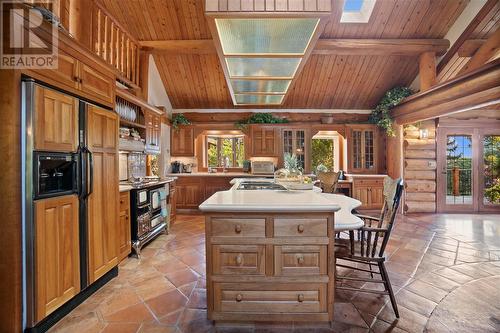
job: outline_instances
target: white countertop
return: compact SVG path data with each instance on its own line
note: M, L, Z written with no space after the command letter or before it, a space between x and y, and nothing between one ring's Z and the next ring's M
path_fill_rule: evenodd
M334 229L337 231L354 230L359 228L363 226L364 224L363 220L356 216L351 213L352 210L361 206L362 203L358 200L344 195L336 194L324 193L319 194L333 203L337 204L342 208L337 212L335 214L334 221Z
M320 194L313 191L283 191L261 190L230 190L226 191L221 191L214 194L199 206L200 210L206 212L302 212L309 212L328 211L333 212L338 211L341 207Z
M190 177L201 176L222 177L253 177L269 177L273 178L275 174L255 174L240 172L217 172L213 173L203 172L195 172L191 173L170 173L165 176L172 177L185 177L183 176Z

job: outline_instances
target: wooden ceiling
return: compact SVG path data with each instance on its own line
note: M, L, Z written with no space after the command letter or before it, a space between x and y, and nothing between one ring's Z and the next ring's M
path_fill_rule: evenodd
M419 59L415 56L393 56L370 55L367 50L367 55L333 55L313 54L298 77L281 108L368 109L374 106L386 90L397 85L410 85L417 73ZM351 23L340 23L343 0L334 0L333 12L321 38L385 39L390 38L443 38L470 0L378 0L368 23L359 24ZM212 39L205 17L203 0L100 0L109 12L139 41L180 40L189 40ZM170 53L154 53L154 58L173 107L178 109L193 108L234 108L219 60L215 53L199 54L174 54Z

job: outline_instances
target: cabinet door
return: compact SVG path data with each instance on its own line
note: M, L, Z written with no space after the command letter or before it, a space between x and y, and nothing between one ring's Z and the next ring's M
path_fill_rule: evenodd
M145 117L146 121L146 141L147 149L150 150L159 152L160 150L161 123L160 117L147 112Z
M43 76L47 83L52 83L51 80L56 81L53 83L61 84L70 88L78 89L78 61L74 58L63 52L59 49L58 58L58 67L55 69L38 69L33 71Z
M119 240L119 230L118 223L119 209L118 200L119 196L118 181L118 116L113 112L89 105L88 114L88 146L93 156L93 193L89 196L88 207L89 278L91 284L118 264Z
M362 202L362 206L359 208L363 208L365 209L370 208L370 198L369 187L359 186L355 186L353 190L353 198L354 198Z
M252 128L251 132L252 148L252 156L265 156L265 157L278 155L277 150L277 130L272 127L259 127L261 126Z
M131 234L130 211L130 195L128 191L120 193L120 204L119 227L119 260L123 260L130 254L131 250Z
M183 127L176 129L172 129L171 134L171 156L183 156L190 157L194 156L194 129L190 127Z
M98 71L83 63L80 63L79 78L80 76L80 88L83 92L87 93L97 100L105 103L103 104L113 104L114 98L115 78L107 76Z
M371 126L366 128L352 128L350 134L350 159L349 163L350 167L350 172L363 173L377 173L378 134L378 130Z
M34 117L35 125L34 145L36 150L55 151L71 152L76 151L78 143L78 100L70 96L45 87L35 86L35 93Z
M187 208L191 208L196 209L201 204L202 198L201 199L202 190L198 185L194 184L189 184L184 186L184 206Z
M80 290L80 266L78 212L78 200L76 195L65 196L35 201L35 255L36 275L35 279L36 321L40 321L76 295Z

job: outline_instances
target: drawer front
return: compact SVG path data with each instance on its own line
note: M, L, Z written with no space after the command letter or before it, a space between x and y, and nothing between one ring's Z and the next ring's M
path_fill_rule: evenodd
M261 237L265 237L265 219L263 218L248 219L228 218L211 218L211 236L227 236L236 237L240 236Z
M125 192L121 192L120 195L120 212L127 211L129 210L130 205L130 201L129 192L127 191Z
M274 221L274 237L295 237L299 236L314 237L327 237L327 224L328 220L325 218L275 218Z
M212 249L213 261L213 274L230 275L265 275L265 245L213 245Z
M279 276L302 275L327 275L327 245L311 245L299 246L283 245L283 246L274 246L274 259L275 275Z
M327 312L327 292L326 284L308 284L304 283L298 284L289 284L285 283L275 284L266 283L262 284L228 283L214 283L214 310L217 312L230 312L261 313L265 314L272 313L318 313Z
M366 178L364 179L354 179L354 181L353 182L355 186L383 186L383 178Z

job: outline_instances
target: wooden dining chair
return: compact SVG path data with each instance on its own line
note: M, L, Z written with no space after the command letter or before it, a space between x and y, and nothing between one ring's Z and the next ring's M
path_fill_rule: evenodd
M390 281L385 265L386 258L384 253L393 227L403 190L403 181L399 179L394 180L387 176L384 180L384 203L380 217L373 217L362 215L355 215L364 220L365 225L359 229L349 232L349 238L336 239L335 255L336 267L341 267L369 273L370 277L358 277L340 276L336 274L336 281L349 281L382 283L384 286L384 291L369 289L360 289L351 287L341 286L336 287L337 290L345 290L365 292L387 295L389 296L396 317L399 318L399 314L396 302ZM347 263L337 263L337 259L341 259ZM369 267L356 267L363 263ZM373 269L373 266L378 266L378 271Z
M324 193L334 193L336 192L340 174L339 172L322 172L318 174L317 178L320 182L320 186L323 190Z

